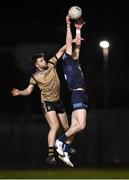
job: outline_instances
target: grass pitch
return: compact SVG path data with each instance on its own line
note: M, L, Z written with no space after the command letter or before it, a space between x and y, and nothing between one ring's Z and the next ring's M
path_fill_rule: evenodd
M0 170L0 179L129 179L129 169L123 168L80 168L60 168L56 169L50 168L46 169L34 170Z

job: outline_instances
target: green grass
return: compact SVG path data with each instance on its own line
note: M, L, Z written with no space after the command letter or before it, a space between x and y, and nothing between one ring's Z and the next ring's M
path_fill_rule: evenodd
M0 179L45 179L43 178L48 179L129 179L129 169L111 168L113 169L106 168L108 169L103 168L99 169L100 168L95 169L89 168L82 169L76 168L64 168L54 169L48 168L50 169L30 170L0 170Z

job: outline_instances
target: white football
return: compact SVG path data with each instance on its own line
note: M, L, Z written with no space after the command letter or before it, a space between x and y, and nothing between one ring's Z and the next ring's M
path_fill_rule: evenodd
M75 20L79 19L82 15L82 9L78 6L72 6L71 8L70 6L70 10L69 8L68 14L71 18L71 19Z

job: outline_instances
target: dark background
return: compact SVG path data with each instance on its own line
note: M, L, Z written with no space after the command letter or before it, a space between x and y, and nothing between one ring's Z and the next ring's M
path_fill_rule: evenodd
M12 97L10 92L13 87L23 89L27 87L32 70L28 61L29 57L36 52L41 51L45 53L47 59L54 55L65 42L65 17L70 7L74 5L81 6L83 13L83 17L86 22L86 24L82 31L82 36L85 40L82 44L80 58L80 62L86 79L87 87L87 91L89 99L89 111L87 121L87 131L80 132L74 144L78 151L77 164L78 166L90 164L97 165L106 164L125 165L129 164L129 150L128 141L129 135L128 131L129 127L129 114L128 110L129 106L129 48L128 41L129 37L128 14L128 5L124 1L120 2L106 1L62 0L58 1L37 1L33 2L23 1L12 2L12 1L1 3L0 8L0 143L0 167L18 165L23 165L23 167L35 165L36 166L45 166L45 160L47 153L47 138L48 126L45 119L43 119L40 103L40 93L38 88L36 87L31 95L27 97ZM70 99L70 95L65 82L60 61L57 68L61 80L62 94L61 94L66 107L67 113L71 112ZM109 51L108 65L105 79L104 64L102 50L99 46L100 40L108 40L110 44ZM106 80L106 90L103 88ZM105 107L105 95L107 99ZM85 148L78 148L80 146Z
M129 94L129 87L128 83L129 73L128 39L129 35L128 30L129 30L128 23L128 13L127 4L118 2L116 3L96 1L98 2L90 1L87 2L83 1L70 1L66 0L66 1L34 2L19 2L13 3L11 2L2 4L0 8L0 20L1 24L0 33L0 65L1 69L0 74L0 79L1 83L0 90L0 97L3 109L3 103L15 101L11 99L9 92L12 87L25 88L28 84L28 79L31 73L30 66L28 62L28 58L37 51L43 51L48 58L54 55L60 46L61 47L65 42L65 17L69 8L73 5L77 5L81 7L83 11L83 17L86 22L86 24L82 31L82 35L85 40L82 45L81 55L80 56L82 68L86 77L87 83L87 89L89 97L89 106L92 108L104 108L104 90L103 84L104 78L103 61L102 50L99 46L99 42L102 40L108 40L110 44L109 55L108 70L108 104L109 108L129 108L128 98ZM60 71L61 67L59 65L59 74L62 79L62 71ZM37 99L37 95L36 97L30 99ZM4 111L6 111L5 107Z

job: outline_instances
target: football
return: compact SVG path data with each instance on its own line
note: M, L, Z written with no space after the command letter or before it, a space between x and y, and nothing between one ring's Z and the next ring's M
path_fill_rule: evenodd
M80 18L81 18L82 14L82 9L78 6L74 6L70 7L70 9L68 11L68 15L72 18L70 19L76 20Z

